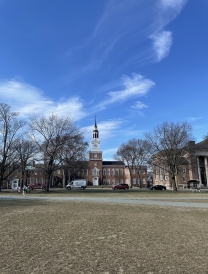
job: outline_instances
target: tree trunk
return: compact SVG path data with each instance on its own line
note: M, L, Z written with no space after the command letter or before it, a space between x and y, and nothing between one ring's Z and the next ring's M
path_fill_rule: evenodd
M46 191L49 192L50 185L51 179L51 175L52 174L48 175L46 186Z
M174 176L172 177L173 191L177 191L178 189L177 188L176 177Z

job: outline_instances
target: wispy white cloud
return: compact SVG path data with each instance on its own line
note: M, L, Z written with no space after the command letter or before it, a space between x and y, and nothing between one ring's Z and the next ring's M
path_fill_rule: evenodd
M138 101L133 105L130 107L132 108L141 110L140 109L148 108L148 106L139 101Z
M202 119L205 117L188 117L187 120L190 122L194 122Z
M43 91L29 84L24 82L17 79L10 80L0 80L0 101L9 104L12 108L12 109L19 112L21 117L27 118L34 113L43 113L47 115L52 112L62 115L70 115L75 121L80 119L87 115L83 108L83 105L80 98L76 97L68 98L65 101L61 100L57 102L53 101L52 99L45 96Z
M98 104L97 108L102 109L103 109L108 105L115 103L120 103L124 102L129 99L134 97L143 96L147 94L151 88L155 85L154 82L149 79L144 78L144 77L139 74L137 74L133 73L131 77L124 75L121 80L118 90L108 92L109 98Z
M150 36L153 42L153 47L157 62L158 61L160 61L168 55L172 44L172 33L169 31L162 31L158 33L156 33Z
M102 68L102 72L114 69L112 64L116 64L117 69L124 69L130 66L134 68L147 63L158 62L168 56L172 42L172 37L171 32L165 30L168 24L177 17L184 7L188 0L115 0L106 1L106 5L102 15L96 25L94 29L83 44L83 46L78 45L71 57L73 62L76 54L76 61L74 74L70 71L75 77L80 77L86 74L91 73ZM82 66L77 68L76 65L78 59L82 60ZM157 54L157 58L155 58L155 51ZM153 43L149 39L151 36ZM67 75L67 78L72 78Z
M160 0L159 3L159 4L161 7L162 8L167 9L165 10L170 9L174 10L178 13L181 12L182 9L187 2L189 0Z

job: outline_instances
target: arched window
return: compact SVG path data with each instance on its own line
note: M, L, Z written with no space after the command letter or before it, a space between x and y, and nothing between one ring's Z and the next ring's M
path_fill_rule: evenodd
M115 171L116 170L112 169L112 176L115 176Z
M103 169L103 176L106 176L106 169Z

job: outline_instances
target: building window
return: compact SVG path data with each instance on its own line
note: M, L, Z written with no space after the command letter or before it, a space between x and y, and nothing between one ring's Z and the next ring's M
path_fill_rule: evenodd
M119 169L116 169L116 174L118 177L119 173Z
M123 184L123 179L120 180L121 184Z
M94 158L97 158L97 153L94 153Z
M146 185L146 179L144 178L142 178L142 184L145 185Z
M112 176L115 176L115 171L116 170L112 169Z
M108 176L110 176L110 169L108 169Z
M96 176L96 168L95 168L93 169L92 170L92 176Z
M160 174L160 181L163 181L163 176L164 175Z
M183 178L183 182L186 182L186 179L184 175Z
M106 180L104 178L103 183L105 186L106 184Z
M165 176L165 181L169 180L168 179L168 176L166 174Z
M103 169L103 176L106 176L106 169Z
M136 178L133 178L133 184L136 184Z
M123 173L123 169L120 169L120 174L122 177Z
M140 185L140 178L138 178L138 179L137 182L138 180L138 185Z
M184 173L186 173L186 168L184 166L182 169L183 174Z
M43 178L39 178L38 181L41 185L43 182Z
M142 169L142 174L145 174L145 169Z
M113 179L112 182L113 186L115 183L115 181Z
M110 185L110 179L108 179L107 184Z
M156 174L156 179L154 180L158 181L159 177L158 179L158 174Z
M27 185L30 185L30 178L27 178Z

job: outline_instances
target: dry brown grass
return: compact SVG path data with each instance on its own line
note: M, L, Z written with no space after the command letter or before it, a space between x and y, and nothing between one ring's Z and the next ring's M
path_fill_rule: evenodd
M207 235L208 219L208 210L200 209L190 209L133 205L125 205L76 202L57 202L25 200L21 201L0 201L1 222L0 227L1 234L0 245L1 254L0 259L0 274L15 273L29 273L33 274L48 273L66 273L127 274L135 273L142 274L171 273L203 274L208 273L207 258L208 239Z

